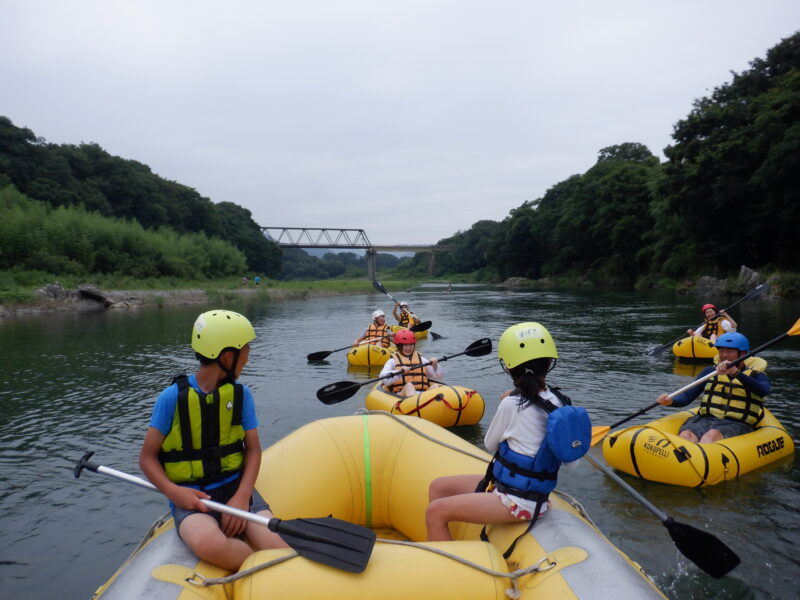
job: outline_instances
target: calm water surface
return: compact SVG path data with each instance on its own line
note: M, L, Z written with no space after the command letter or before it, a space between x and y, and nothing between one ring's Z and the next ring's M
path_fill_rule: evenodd
M174 374L195 367L188 345L192 322L203 306L78 315L50 315L0 320L0 345L3 357L0 425L0 533L0 595L4 598L88 598L127 557L151 523L167 509L164 499L153 493L86 472L78 481L71 475L74 463L87 449L95 450L97 462L138 474L137 458L154 399ZM652 402L659 392L671 392L688 383L698 369L675 363L668 352L656 358L644 353L700 321L698 305L709 300L724 306L734 299L704 299L629 293L514 293L456 286L452 293L431 285L406 292L389 290L412 307L444 339L420 341L419 350L428 357L459 353L472 342L487 335L495 342L507 325L524 320L539 320L551 330L562 358L548 379L588 409L595 425L608 425ZM791 599L798 598L800 529L800 467L792 460L731 482L702 490L666 486L625 477L638 491L677 520L710 531L742 556L743 564L721 581L703 574L677 551L663 525L637 502L585 462L561 474L559 487L577 498L608 537L649 572L670 598ZM242 379L254 390L262 444L266 447L300 426L318 418L351 414L362 406L368 387L347 401L329 407L316 400L315 390L335 380L364 380L378 373L347 369L344 352L333 353L323 365L306 364L306 353L343 347L365 329L372 309L392 309L386 297L377 293L291 302L226 305L251 317L258 335ZM764 353L774 385L768 406L797 439L800 421L795 405L800 395L800 338L789 338ZM487 412L480 424L455 431L478 445L508 381L493 355L479 358L459 357L444 363L446 380L478 388L487 400ZM741 303L732 313L755 346L787 330L800 315L799 301L761 300ZM666 413L660 408L638 418L642 422Z

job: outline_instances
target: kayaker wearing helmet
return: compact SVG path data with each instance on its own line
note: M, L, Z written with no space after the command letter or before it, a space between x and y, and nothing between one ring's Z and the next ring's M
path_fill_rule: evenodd
M763 416L764 399L771 391L771 382L766 374L767 362L759 357L750 357L742 364L731 367L730 363L748 352L750 347L748 339L742 334L733 332L721 335L714 344L719 350L719 363L715 366L709 366L699 373L698 379L714 371L718 374L708 380L704 388L697 386L671 399L666 393L656 398L660 405L682 407L688 405L703 392L703 396L697 415L687 420L680 429L679 436L695 443L709 443L750 432Z
M500 337L497 353L502 368L510 375L515 388L505 392L486 433L484 442L486 449L495 454L484 478L475 474L448 476L435 479L429 487L430 503L426 512L428 539L434 541L452 540L448 525L452 521L489 524L530 520L529 527L547 510L549 492L555 488L558 469L562 463L576 460L589 449L591 440L591 424L585 410L571 405L569 398L545 382L546 375L555 365L558 355L554 341L546 328L539 323L527 322L509 327ZM510 555L513 545L504 554Z
M169 499L177 533L198 557L227 570L236 571L244 560L255 550L288 546L279 536L265 527L237 517L210 511L199 499L209 499L268 518L272 517L269 506L254 488L261 461L261 451L258 433L258 423L251 391L237 380L249 357L250 343L257 336L249 320L240 314L225 310L212 310L199 315L192 330L191 345L200 364L196 372L190 376L180 375L158 396L140 454L140 467L149 480Z
M408 328L420 322L416 315L409 310L409 306L406 301L402 301L395 304L393 311L393 315L398 322L399 325L404 328Z
M701 308L705 320L704 324L699 327L695 330L691 329L687 330L687 334L706 338L713 342L716 340L719 335L729 332L735 332L737 328L737 323L723 310L718 313L715 305L708 303Z
M381 345L388 348L390 344L390 338L392 333L389 327L385 322L385 314L383 310L377 309L372 314L372 320L365 331L365 334L355 339L354 345L357 345L367 340L369 344Z
M415 350L416 340L415 334L407 329L401 329L394 333L394 342L398 349L388 360L384 365L380 374L381 378L397 371L397 376L386 380L383 385L391 392L407 397L431 388L438 387L439 384L432 380L441 379L443 371L436 358L428 360ZM431 365L424 367L417 366L430 361Z

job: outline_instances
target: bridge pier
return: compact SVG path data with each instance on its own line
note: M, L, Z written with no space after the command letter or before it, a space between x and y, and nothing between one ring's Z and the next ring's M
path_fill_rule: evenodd
M427 266L427 273L428 277L432 277L434 273L435 265L435 253L431 250L428 255Z
M373 248L369 248L366 252L366 256L367 270L368 280L373 281L376 279L376 261L377 251Z

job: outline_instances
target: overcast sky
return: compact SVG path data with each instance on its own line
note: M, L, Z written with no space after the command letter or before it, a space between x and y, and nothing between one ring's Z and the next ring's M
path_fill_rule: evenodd
M159 176L188 185L215 202L230 201L248 208L261 226L364 228L373 244L431 244L482 219L501 220L524 201L541 197L549 187L592 166L602 147L630 141L643 143L662 159L675 122L687 116L693 100L706 95L800 27L800 0L539 1L335 0L236 1L174 0L0 0L0 114L54 143L96 142L109 153L148 164Z

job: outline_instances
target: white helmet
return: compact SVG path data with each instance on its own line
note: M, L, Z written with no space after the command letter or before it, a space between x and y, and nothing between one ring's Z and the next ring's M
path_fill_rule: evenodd
M400 301L402 302L399 302L399 306L402 307L409 307L408 302L404 301Z
M384 316L385 318L385 314L383 310L379 309L376 309L372 314L372 319L374 320L378 318L379 317Z

